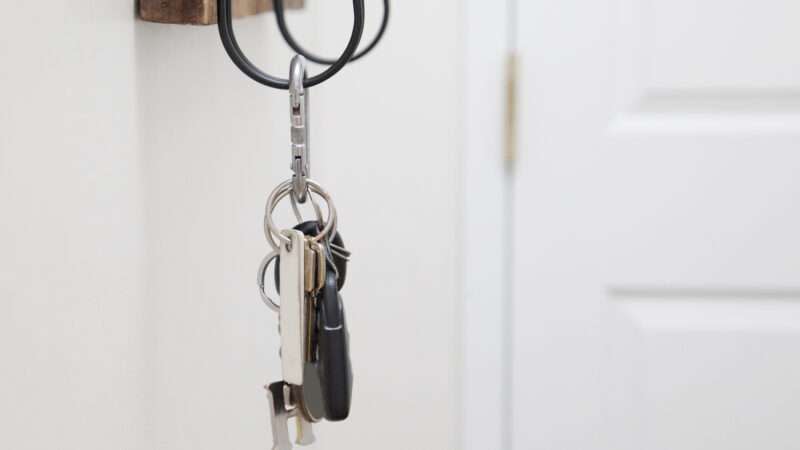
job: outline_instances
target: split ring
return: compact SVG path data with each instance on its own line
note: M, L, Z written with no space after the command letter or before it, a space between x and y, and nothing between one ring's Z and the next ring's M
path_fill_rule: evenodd
M266 291L266 275L269 265L280 255L276 250L264 258L259 266L257 277L257 283L262 301L272 310L278 314L280 311L280 305L270 298Z
M326 223L322 215L321 208L312 195L307 195L313 208L318 226L322 226ZM302 223L306 220L302 216L302 214L299 209L298 202L294 195L290 195L290 201L293 212L298 224ZM330 237L334 236L337 232L337 220L334 220L333 228L330 233Z
M292 192L293 184L292 179L280 183L272 192L269 196L265 207L264 228L265 236L270 245L275 251L279 251L280 247L273 236L277 236L281 243L288 246L291 242L288 238L282 235L272 218L272 214L275 208L280 201ZM311 239L312 242L317 243L332 233L336 222L336 210L331 197L321 186L311 179L306 179L309 191L318 195L324 199L327 204L328 210L328 216L324 226L320 233Z

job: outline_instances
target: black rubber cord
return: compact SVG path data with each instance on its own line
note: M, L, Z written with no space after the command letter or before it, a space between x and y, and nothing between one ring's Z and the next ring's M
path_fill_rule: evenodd
M287 44L297 53L303 56L308 60L319 64L330 65L335 64L337 60L314 55L303 48L294 38L288 28L285 18L284 0L273 0L274 11L279 30ZM390 0L383 0L384 10L383 19L377 33L370 43L362 50L351 57L348 61L355 61L369 53L381 40L388 26L390 11Z
M243 72L252 79L262 84L273 88L286 90L289 86L289 79L272 76L262 71L251 62L244 54L239 46L234 33L231 0L218 0L218 27L223 46L233 62ZM321 73L306 79L304 83L304 87L311 87L320 84L333 76L351 60L359 45L364 26L364 0L353 0L354 23L349 43L340 57ZM276 0L276 5L282 1Z

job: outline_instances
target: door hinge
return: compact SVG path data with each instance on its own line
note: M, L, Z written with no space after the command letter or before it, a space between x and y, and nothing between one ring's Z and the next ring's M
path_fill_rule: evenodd
M517 113L518 93L518 58L516 52L510 52L507 58L506 65L506 87L505 110L505 129L503 157L505 165L507 170L512 171L515 165L517 157Z

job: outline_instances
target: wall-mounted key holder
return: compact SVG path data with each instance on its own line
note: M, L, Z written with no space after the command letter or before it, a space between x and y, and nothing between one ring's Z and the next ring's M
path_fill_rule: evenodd
M139 16L142 20L161 23L202 25L208 25L217 23L217 0L139 0ZM273 0L233 0L233 12L236 17L249 16L272 10L273 6ZM297 9L304 7L304 0L285 0L286 8Z

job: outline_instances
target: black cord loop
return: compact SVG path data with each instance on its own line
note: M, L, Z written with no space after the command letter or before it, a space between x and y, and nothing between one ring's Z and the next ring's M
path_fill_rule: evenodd
M274 12L280 32L287 43L291 47L293 51L303 56L308 60L319 64L330 65L335 64L337 60L314 55L303 48L294 38L288 28L285 17L284 0L273 0ZM390 11L390 0L383 0L384 10L383 19L377 33L369 44L362 50L351 57L348 61L355 61L369 53L379 42L382 38L388 26Z
M254 80L269 87L285 90L289 88L289 79L274 77L262 71L247 58L239 46L234 33L231 0L218 0L218 26L221 39L224 47L234 64L248 76ZM358 48L364 27L364 0L353 0L354 23L350 39L346 48L339 58L325 70L321 73L306 79L304 83L304 87L311 87L320 84L333 76L348 63Z

